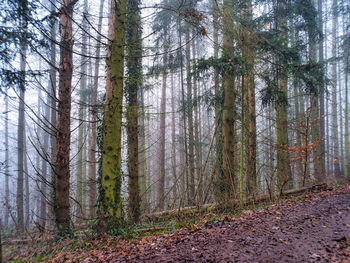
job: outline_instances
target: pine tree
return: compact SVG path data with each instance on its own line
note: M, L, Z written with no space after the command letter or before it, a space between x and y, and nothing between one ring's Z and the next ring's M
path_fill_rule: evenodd
M71 101L71 93L73 66L72 55L73 57L73 46L72 25L73 9L77 0L64 0L60 12L60 28L61 32L60 49L59 85L59 101L57 111L58 111L57 130L56 139L57 137L57 147L55 167L55 186L54 190L55 198L54 209L56 221L56 225L59 235L64 235L70 232L70 222L71 224L69 199L70 187L70 140L71 136L70 125Z

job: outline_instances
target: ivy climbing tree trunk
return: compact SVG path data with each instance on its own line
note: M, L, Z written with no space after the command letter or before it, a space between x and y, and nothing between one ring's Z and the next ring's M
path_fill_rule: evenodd
M126 57L127 79L125 85L125 94L127 105L127 111L126 115L127 119L128 160L128 170L129 176L128 180L129 198L129 204L128 208L129 214L129 220L135 223L139 221L140 213L140 201L139 168L139 152L138 113L138 92L142 84L142 39L140 8L139 10L140 0L127 0L127 21L126 34L127 52Z
M123 217L122 212L121 181L122 183L121 164L121 141L123 89L124 71L124 55L126 20L126 0L111 1L111 9L109 19L109 34L108 32L109 43L107 53L107 62L106 97L104 115L103 134L102 157L101 177L100 179L101 187L99 207L100 213L99 223L100 231L105 232L111 227L118 227Z
M71 101L71 91L73 67L73 60L72 62L73 52L72 25L73 8L77 0L64 0L60 12L60 34L61 38L60 43L60 54L59 77L59 90L58 115L57 132L56 136L57 140L57 146L55 168L55 201L54 206L57 230L59 235L64 235L70 232L70 221L71 223L69 197L70 189L70 140L71 136L70 125Z

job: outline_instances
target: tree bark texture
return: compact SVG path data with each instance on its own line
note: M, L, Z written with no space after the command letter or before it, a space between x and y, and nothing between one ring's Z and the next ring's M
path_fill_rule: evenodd
M125 94L127 105L127 129L128 151L128 172L129 176L128 180L129 198L129 204L128 208L129 214L129 220L133 222L138 222L140 215L140 202L139 167L139 151L138 114L139 110L138 106L138 92L142 84L142 47L141 36L142 36L139 4L139 0L127 0L127 25L126 30L127 52L126 62L127 70L127 78L125 86Z
M70 215L70 205L69 201L70 187L70 140L71 136L70 125L71 103L71 91L73 67L73 60L72 62L73 52L72 25L73 7L77 0L64 0L60 12L60 53L59 76L59 97L58 106L57 133L56 135L57 143L55 169L55 210L56 226L59 233L61 235L67 234L70 230L70 224L71 220Z

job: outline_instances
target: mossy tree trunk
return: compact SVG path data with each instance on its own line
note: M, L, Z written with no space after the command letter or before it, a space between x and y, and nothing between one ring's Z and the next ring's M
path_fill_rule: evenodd
M126 30L127 52L126 56L127 78L125 86L125 94L127 105L127 129L128 151L128 167L129 205L128 209L129 213L129 220L133 222L138 222L140 215L140 204L139 165L139 150L138 115L138 92L142 85L142 45L141 36L142 38L140 11L139 6L141 1L137 0L127 0L127 25Z
M103 135L102 156L101 179L100 178L101 187L99 207L100 212L99 225L101 232L107 231L110 227L118 227L123 217L122 210L121 184L122 180L121 163L121 141L123 89L124 71L124 53L125 41L126 19L126 0L122 0L116 1L112 0L109 21L109 30L108 37L110 41L107 52L107 62L106 97L104 114Z
M56 136L57 140L57 146L55 168L55 201L54 206L57 230L59 235L64 235L70 232L70 225L71 221L70 214L70 205L69 201L70 187L70 140L71 136L70 125L71 103L71 93L73 66L73 60L72 62L73 52L72 25L73 8L77 0L64 0L60 12L60 34L61 38L60 43L60 54L59 77L59 92L58 113L57 132Z

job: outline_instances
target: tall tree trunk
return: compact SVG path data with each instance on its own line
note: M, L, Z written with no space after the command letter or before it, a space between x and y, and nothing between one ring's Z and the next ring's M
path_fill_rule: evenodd
M107 64L106 97L104 117L102 156L100 206L99 207L101 216L99 221L100 231L106 231L110 225L119 225L122 218L121 175L121 139L123 100L124 61L125 32L126 26L126 0L111 1L111 10L109 20L109 32L108 37L110 42L107 53Z
M78 203L77 214L77 221L81 221L84 216L83 189L83 183L84 185L83 176L83 167L85 163L83 159L84 139L84 129L85 125L84 121L85 117L85 103L87 88L87 65L88 61L86 56L87 54L87 19L88 11L87 0L84 0L84 9L83 14L82 29L81 62L80 69L81 73L80 78L79 103L79 117L78 140L78 147L77 180L77 188L76 199Z
M188 164L189 164L188 156L187 133L187 118L186 109L185 94L184 85L183 66L183 62L182 41L182 24L180 20L180 19L177 20L178 26L179 41L180 51L180 74L181 90L182 112L183 129L181 129L180 134L183 139L183 145L184 151L182 151L184 158L185 162L183 175L182 176L183 178L182 182L183 190L182 199L184 199L188 196L185 196L185 192L187 192L187 188L189 184L188 180L189 178ZM181 158L181 153L180 156Z
M140 215L140 204L139 165L139 154L138 111L138 92L142 85L142 38L140 11L139 7L140 1L138 0L127 0L127 27L126 31L127 51L126 61L127 71L127 80L125 86L125 94L127 105L127 128L128 150L128 169L129 177L128 181L129 193L129 205L128 209L129 213L129 219L133 222L138 222Z
M319 116L320 122L320 136L319 140L320 148L319 158L320 166L321 170L320 171L322 177L325 178L326 173L325 164L325 92L324 77L321 84L320 85L319 102L320 108ZM323 15L322 0L317 0L318 10L318 28L322 33L323 31ZM323 63L324 57L324 41L320 39L318 46L319 62ZM326 39L326 37L323 38Z
M349 179L350 177L349 171L350 167L350 158L349 153L350 155L349 146L350 148L349 139L349 89L348 85L349 65L349 50L347 50L345 56L346 60L345 65L345 143L344 148L345 162L345 177Z
M89 208L90 218L94 218L96 215L96 202L97 198L96 179L96 163L97 165L96 156L96 142L97 120L97 95L98 91L99 71L100 60L101 40L101 34L97 33L96 42L97 46L95 55L96 57L94 67L94 75L92 101L92 107L91 120L92 124L91 131L91 138L90 145L89 158L90 162L89 167ZM102 32L102 24L104 0L100 0L98 25L97 32Z
M187 92L186 97L187 103L186 107L187 111L188 131L188 181L189 179L188 186L188 203L190 206L195 204L195 177L194 154L194 144L193 121L193 111L192 88L191 67L190 58L191 60L190 47L190 31L188 26L186 26L185 36L186 40L185 57L186 55L186 80Z
M236 156L235 152L236 148L235 128L236 124L235 115L235 83L233 73L229 70L223 71L223 83L224 95L222 113L222 138L223 180L219 183L220 191L223 195L223 201L230 201L236 194L236 185L235 170ZM233 42L229 30L232 19L232 15L233 9L228 0L224 0L224 9L226 12L223 18L224 29L223 36L223 57L229 58L233 57L234 51Z
M337 65L338 69L337 73L338 73L337 93L339 100L338 106L339 118L339 130L340 134L339 134L340 154L339 159L340 169L340 173L342 177L344 174L344 143L343 138L344 140L343 127L343 110L342 91L342 83L341 72L340 61ZM338 57L340 57L340 47L338 50Z
M30 217L30 195L29 176L28 163L27 159L27 155L26 132L26 127L24 130L23 150L24 173L25 193L25 200L24 205L25 209L24 212L25 217L24 218L25 222L25 226L28 228L29 227Z
M139 96L138 94L139 103L138 101L139 109L139 147L139 183L140 187L141 209L141 213L145 213L149 212L149 205L147 183L147 174L148 168L147 164L146 145L146 135L145 131L146 127L145 122L146 115L145 114L145 106L144 89L142 85L138 89Z
M165 124L166 112L165 114L166 108L166 94L167 76L167 72L162 73L162 89L160 109L160 120L159 129L160 133L159 140L159 150L158 156L159 160L158 173L158 179L157 200L159 210L164 210L164 200L165 196L164 195L165 173ZM164 72L167 65L167 54L165 54L163 58L163 62ZM167 38L167 31L165 35Z
M39 223L42 229L45 229L46 222L47 198L47 182L49 182L48 171L47 166L48 162L46 159L42 159L41 173L41 177L40 192L41 192L40 199L40 218ZM50 94L47 94L47 99L45 107L45 120L49 120L50 118ZM47 151L49 147L49 134L47 131L43 131L44 133L43 151ZM48 87L52 86L51 85L51 81L49 81L49 83ZM44 156L48 156L46 153Z
M246 103L247 97L245 94L245 79L246 78L242 77L241 86L241 124L240 145L240 150L239 179L239 195L240 207L243 208L244 188L244 136L246 133L246 129L245 118L246 108L244 104Z
M215 161L215 177L216 177L215 181L220 184L223 177L223 171L222 166L223 162L222 149L222 110L223 98L222 100L223 95L222 88L220 84L220 78L219 71L216 67L214 70L214 77L215 99L215 122L218 126L215 139L215 148L216 152ZM219 57L219 19L217 7L217 0L212 1L213 25L213 39L214 57L217 58ZM220 196L220 189L216 189L217 191L216 196Z
M51 133L50 137L51 151L50 158L51 170L50 168L51 180L50 197L54 199L54 190L56 177L55 172L55 167L57 144L57 140L56 136L57 130L57 99L56 95L57 81L57 74L55 66L56 66L56 41L57 23L56 18L54 15L51 19L50 40L51 38L50 47L50 65L51 63L49 75L50 87L49 91L50 97L50 127ZM49 224L54 226L54 208L52 205L49 209ZM50 6L50 10L53 14L56 10L56 4L52 0ZM52 204L54 204L54 200L52 200Z
M193 103L191 103L192 107L193 107L194 127L194 135L195 157L195 173L196 171L195 177L197 182L199 182L198 187L199 188L194 190L198 193L197 198L197 204L201 204L202 200L202 193L203 189L202 185L203 183L201 179L202 170L201 155L201 144L199 132L199 118L198 113L199 103L198 90L198 86L197 75L193 80ZM194 61L196 58L196 48L195 41L193 41L192 44L192 55Z
M288 83L287 84L288 78L287 73L283 66L284 65L280 65L280 69L278 77L279 94L277 100L279 102L276 108L276 118L277 140L277 170L276 174L277 184L277 189L279 193L283 192L284 188L290 189L294 185L291 179L291 175L289 163L288 142L288 122L287 113L288 103L286 102L288 97L287 89ZM282 40L287 47L288 37L285 32L287 25L287 20L283 17L278 22L281 33ZM286 1L279 1L280 9L285 12L286 6ZM279 57L278 59L280 63L284 64L285 62L283 57Z
M175 105L174 84L174 73L171 73L171 116L172 120L171 125L171 143L172 147L171 152L172 175L173 179L173 201L174 205L177 199L177 182L176 161L176 142L175 138L176 136L175 109Z
M64 0L60 12L60 33L61 37L60 44L60 55L59 78L59 92L58 113L57 132L56 136L57 142L55 169L55 203L54 203L56 223L57 229L60 235L64 235L70 232L70 206L69 202L70 184L70 140L71 136L70 125L71 101L71 93L73 66L73 60L72 62L73 52L72 25L73 8L77 0Z
M245 150L246 158L246 166L245 164L247 180L247 194L254 197L256 196L257 186L256 163L256 123L255 100L254 66L255 56L255 48L252 36L253 33L250 25L252 20L252 4L251 0L246 0L243 12L243 17L247 24L242 30L241 42L242 54L247 60L248 73L243 76L243 82L244 96L242 95L245 101L242 110L246 112L244 127L245 141L246 145Z
M18 160L17 162L18 166L17 189L16 201L17 209L17 227L21 234L24 230L24 199L23 195L24 189L24 141L25 117L24 116L25 107L24 103L25 99L25 81L26 59L26 47L25 40L22 40L23 42L20 55L20 66L21 74L20 72L19 95L19 99L18 122L18 128L17 133L18 135L17 140Z
M350 147L349 142L349 96L348 85L349 65L349 61L348 63L349 57L349 51L346 51L346 59L347 59L345 67L345 143L344 148L345 162L345 177L349 179L350 177L349 171L350 167L349 148Z
M9 181L10 176L9 171L9 143L8 118L9 118L8 113L9 109L8 100L8 89L9 91L8 87L6 90L5 99L5 207L4 222L4 226L7 228L9 224L10 210L10 200Z
M315 90L315 93L311 94L310 98L311 112L311 124L312 146L312 151L314 172L314 176L317 183L321 183L325 177L322 172L321 153L321 149L320 126L319 102L320 95ZM316 37L317 32L314 27L310 27L308 31L309 43L309 63L312 64L317 62ZM316 15L310 19L314 21L318 21Z
M332 5L332 54L333 60L331 65L332 67L332 137L333 155L334 173L335 177L340 177L339 151L338 128L338 118L337 111L338 107L337 102L337 63L335 59L337 54L337 35L338 13L338 4L337 0L333 0Z

